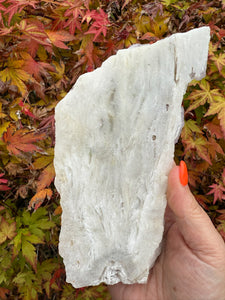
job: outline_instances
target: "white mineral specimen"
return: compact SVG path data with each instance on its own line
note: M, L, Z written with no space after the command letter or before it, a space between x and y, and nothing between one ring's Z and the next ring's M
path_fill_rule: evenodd
M114 284L120 281L125 283L146 282L149 271L159 254L164 225L164 212L166 200L167 175L173 164L174 146L183 125L183 120L181 103L188 83L194 78L198 80L205 76L210 32L208 26L185 33L175 34L152 45L146 45L119 51L104 62L101 67L92 72L82 75L68 94L56 107L56 128L55 165L56 175L55 184L61 196L62 214L62 226L60 236L59 251L64 260L68 282L77 288L101 283Z

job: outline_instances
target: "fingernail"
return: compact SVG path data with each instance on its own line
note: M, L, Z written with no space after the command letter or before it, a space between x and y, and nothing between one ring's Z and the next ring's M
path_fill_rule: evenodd
M180 162L179 173L180 183L184 186L188 184L188 173L186 164L182 159Z

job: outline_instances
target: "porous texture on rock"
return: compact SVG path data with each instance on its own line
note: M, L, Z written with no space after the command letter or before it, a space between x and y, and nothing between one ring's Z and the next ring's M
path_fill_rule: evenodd
M55 167L56 175L55 184L61 196L62 216L62 223L59 246L59 251L64 260L66 271L67 281L77 288L101 283L114 284L120 281L128 284L146 282L149 271L159 254L164 226L164 213L166 202L167 177L173 163L174 145L183 126L182 99L188 83L193 79L200 79L205 76L210 32L208 26L185 33L175 34L154 44L141 46L119 51L104 62L101 67L92 72L82 75L68 94L56 107L55 116L56 124Z

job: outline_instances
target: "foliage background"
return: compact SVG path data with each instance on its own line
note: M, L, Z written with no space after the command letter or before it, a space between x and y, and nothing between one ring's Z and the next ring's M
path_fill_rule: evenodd
M81 74L94 70L108 57L116 53L117 49L126 48L135 43L151 43L177 32L184 32L191 29L207 25L211 27L211 38L207 74L206 78L199 82L193 81L189 86L183 102L185 110L185 124L180 139L176 145L175 158L177 164L182 158L186 161L189 171L189 183L196 198L208 213L219 232L225 240L225 140L225 99L224 95L225 73L225 1L193 1L159 0L152 1L122 0L0 0L0 192L0 299L110 299L105 286L76 289L66 282L64 266L57 247L60 228L60 213L59 196L53 185L54 173L53 163L54 151L54 107L66 94Z

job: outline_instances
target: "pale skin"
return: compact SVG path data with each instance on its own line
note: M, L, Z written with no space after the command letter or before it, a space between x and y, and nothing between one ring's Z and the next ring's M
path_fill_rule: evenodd
M171 171L168 178L167 205L165 216L165 231L161 255L158 258L154 266L150 271L147 284L140 284L126 285L121 283L108 287L113 300L225 300L225 245L223 240L213 225L209 217L199 205L190 191L188 185L182 186L179 180L179 167L175 166Z

